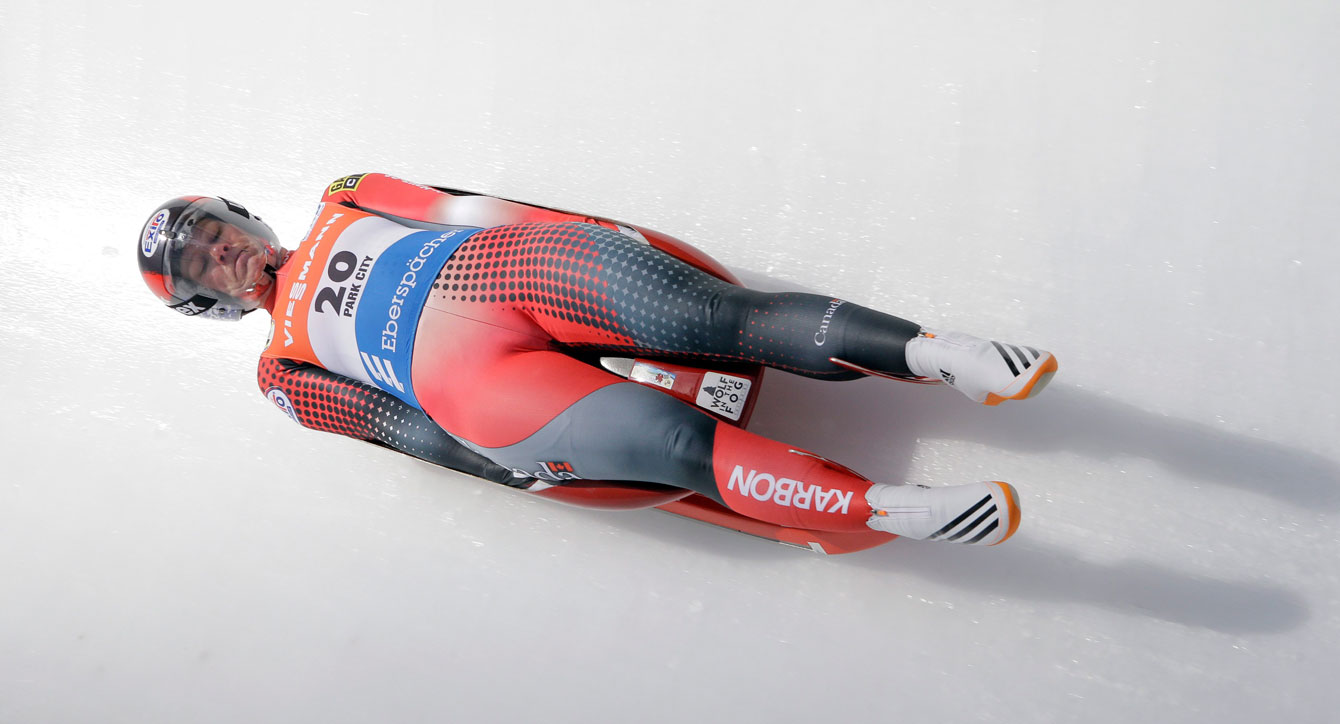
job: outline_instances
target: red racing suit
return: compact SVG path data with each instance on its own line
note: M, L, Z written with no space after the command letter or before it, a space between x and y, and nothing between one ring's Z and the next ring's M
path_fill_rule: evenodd
M269 399L302 425L378 443L429 461L500 483L526 487L538 478L644 481L691 489L747 516L782 525L819 530L864 530L871 511L863 496L871 481L815 454L741 430L657 390L625 380L584 359L591 353L672 357L688 361L752 362L822 379L854 379L860 370L890 376L909 376L902 346L920 331L918 325L834 298L801 293L761 293L726 283L648 245L635 231L610 221L419 186L379 174L358 174L330 184L307 236L278 271L272 338L260 360L259 385Z

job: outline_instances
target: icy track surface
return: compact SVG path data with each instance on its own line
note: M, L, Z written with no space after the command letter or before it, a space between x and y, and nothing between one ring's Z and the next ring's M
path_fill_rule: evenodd
M0 410L0 723L359 722L1331 722L1340 701L1340 468L1337 376L1340 250L1340 11L1334 2L973 2L687 3L447 2L345 3L56 3L10 0L0 5ZM332 178L371 170L607 215L661 229L702 247L760 287L827 292L919 321L1054 349L1062 371L1040 399L988 410L947 390L874 381L826 385L772 373L753 429L825 453L876 479L938 485L999 478L1019 486L1026 518L1016 539L992 550L910 542L828 559L649 511L606 514L546 503L355 441L300 429L264 401L253 380L269 322L257 315L231 326L177 318L149 296L136 274L133 238L155 204L182 193L226 195L248 204L294 246Z

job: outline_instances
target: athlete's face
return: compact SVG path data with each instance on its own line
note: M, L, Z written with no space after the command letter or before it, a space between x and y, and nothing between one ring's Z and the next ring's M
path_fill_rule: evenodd
M207 219L200 222L193 231L191 243L183 250L181 266L182 274L206 287L226 294L242 301L257 302L268 292L271 280L265 269L270 260L264 242L233 225L214 219Z

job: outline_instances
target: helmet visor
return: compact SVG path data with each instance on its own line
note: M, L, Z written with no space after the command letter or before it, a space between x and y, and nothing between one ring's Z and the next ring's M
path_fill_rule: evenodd
M213 198L204 198L189 204L164 236L167 246L163 259L164 286L169 293L183 301L204 297L217 301L210 310L217 315L246 312L259 307L273 282L273 274L279 258L278 243L268 226L251 216L234 211L227 202Z

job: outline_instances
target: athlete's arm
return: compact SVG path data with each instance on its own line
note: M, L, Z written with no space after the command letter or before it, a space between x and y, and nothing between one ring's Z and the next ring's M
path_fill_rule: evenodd
M375 387L305 362L263 357L258 368L258 384L268 398L303 426L317 430L339 433L394 449L420 459L487 480L513 486L523 486L531 479L515 477L511 471L464 447L421 411Z
M395 218L442 224L487 228L514 223L552 223L573 222L597 223L615 229L613 222L562 211L538 207L485 195L448 193L442 190L412 183L380 173L365 173L343 177L331 183L322 198L323 202L345 204Z

